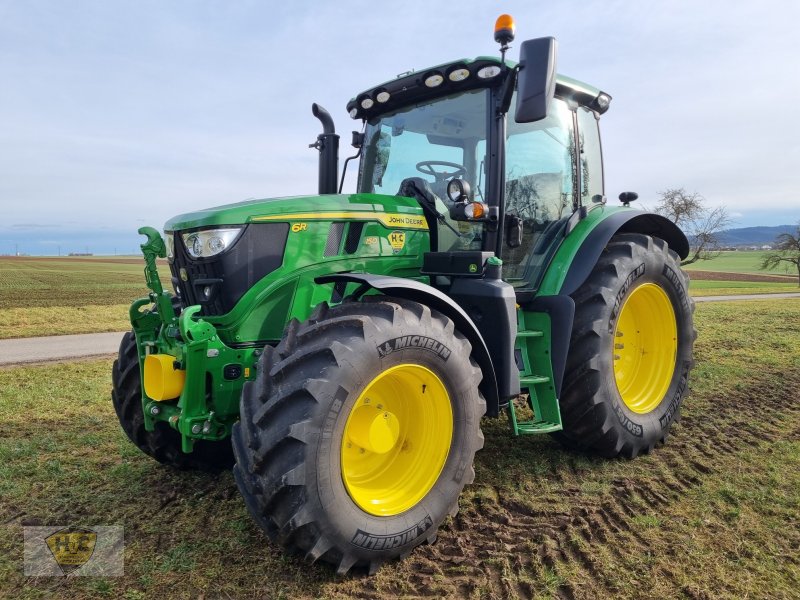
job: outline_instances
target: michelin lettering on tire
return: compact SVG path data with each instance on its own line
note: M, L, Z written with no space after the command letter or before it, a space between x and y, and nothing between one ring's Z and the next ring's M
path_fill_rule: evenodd
M440 342L430 337L415 335L417 336L404 336L395 338L384 343L377 348L379 356L383 358L394 352L407 348L416 348L428 351L447 361L451 354L451 350L446 346Z

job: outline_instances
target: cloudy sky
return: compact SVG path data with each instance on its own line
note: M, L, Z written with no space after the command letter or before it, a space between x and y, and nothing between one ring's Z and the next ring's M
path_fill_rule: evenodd
M345 104L355 93L403 72L459 58L498 53L491 31L497 14L508 12L517 19L517 40L552 35L559 39L559 72L597 85L615 98L602 121L608 197L630 189L652 205L658 191L675 186L702 193L710 205L727 205L738 226L791 224L800 220L800 123L793 103L800 95L800 59L795 30L800 18L800 2L792 0L659 2L567 0L557 2L462 0L455 2L409 0L401 3L345 0L326 2L107 0L0 0L0 253L19 251L37 254L76 251L132 253L138 245L136 229L145 223L159 227L174 214L249 198L314 193L316 188L316 152L307 148L320 129L309 108L315 100L330 110L345 140L356 124L346 115Z

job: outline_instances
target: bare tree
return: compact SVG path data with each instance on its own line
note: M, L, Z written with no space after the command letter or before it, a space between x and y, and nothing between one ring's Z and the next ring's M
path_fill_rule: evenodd
M719 255L720 249L719 233L730 225L731 221L726 208L722 206L714 208L710 208L705 205L705 198L697 192L688 193L684 188L671 188L659 193L659 201L653 210L671 220L682 229L689 239L691 247L690 255L680 264L686 265L701 260L709 260Z
M800 221L797 227L796 235L789 233L784 233L777 236L773 245L773 250L766 254L762 260L761 269L773 269L785 262L796 267L798 275L798 285L800 288Z

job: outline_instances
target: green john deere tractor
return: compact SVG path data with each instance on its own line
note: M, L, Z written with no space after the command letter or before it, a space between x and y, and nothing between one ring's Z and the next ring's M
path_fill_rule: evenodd
M611 98L594 87L555 73L556 40L542 37L521 43L519 64L504 60L514 25L504 15L495 32L502 56L460 60L403 75L357 95L346 108L364 127L352 135L359 166L356 194L339 194L338 139L328 112L314 104L313 112L324 126L315 146L319 152L319 195L249 201L177 216L166 223L164 237L152 228L141 228L149 296L135 301L129 313L134 330L124 337L113 371L113 402L124 431L143 452L173 467L214 470L231 467L250 514L272 540L287 550L334 565L338 572L374 568L435 538L439 525L457 510L459 493L474 478L473 457L484 444L480 419L507 413L513 435L550 433L567 444L609 457L634 457L664 442L686 393L695 336L687 277L678 265L690 248L684 234L665 218L628 207L635 193L621 193L622 207L606 204L598 123ZM176 296L164 291L156 269L157 257L168 257ZM533 419L517 418L514 399L527 401Z

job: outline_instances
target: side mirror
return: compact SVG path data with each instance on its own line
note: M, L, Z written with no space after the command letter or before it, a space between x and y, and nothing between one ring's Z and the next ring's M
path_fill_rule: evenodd
M507 247L514 249L522 245L523 227L522 219L515 215L505 214L505 238Z
M517 97L515 121L519 123L526 123L538 121L546 117L551 100L554 96L556 81L556 65L557 43L554 37L546 37L524 41L520 47L520 54L519 71L517 85Z
M630 205L630 203L638 199L638 194L635 192L624 192L619 195L619 199L626 207Z

